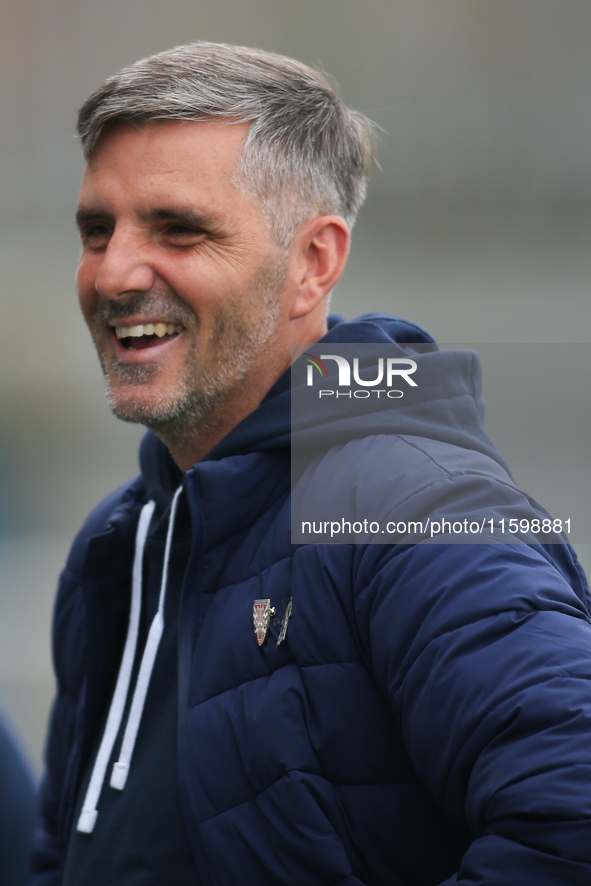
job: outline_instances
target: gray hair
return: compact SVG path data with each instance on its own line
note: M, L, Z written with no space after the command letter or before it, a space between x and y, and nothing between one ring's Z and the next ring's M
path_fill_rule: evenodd
M258 198L280 245L288 246L300 224L315 214L337 214L351 227L366 195L367 178L373 162L373 125L368 118L346 107L327 78L308 66L284 56L255 49L207 42L197 42L169 50L139 61L111 77L85 101L78 115L78 132L86 159L90 159L104 131L119 124L139 127L153 120L210 120L214 118L251 123L236 171L238 182Z

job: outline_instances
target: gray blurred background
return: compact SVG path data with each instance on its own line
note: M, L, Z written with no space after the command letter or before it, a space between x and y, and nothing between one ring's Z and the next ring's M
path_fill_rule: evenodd
M83 165L73 133L76 108L109 73L143 56L196 39L248 44L284 53L326 70L339 82L346 102L369 115L382 129L369 199L357 223L349 268L335 296L334 309L350 317L379 309L423 323L442 342L512 344L503 350L483 348L488 429L514 469L515 478L557 516L576 518L579 540L588 541L591 488L588 453L590 349L582 344L591 340L591 3L587 0L229 0L121 0L99 3L84 0L5 0L0 8L0 233L2 320L0 335L0 700L13 716L39 771L45 723L53 689L49 649L49 624L56 579L75 531L99 498L136 472L136 448L142 430L116 422L103 402L101 377L88 335L77 311L73 283L78 247L72 219ZM591 564L588 544L578 548L587 569Z

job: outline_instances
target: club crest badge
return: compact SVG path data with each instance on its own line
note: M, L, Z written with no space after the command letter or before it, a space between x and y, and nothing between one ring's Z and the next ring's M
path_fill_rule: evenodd
M253 621L255 634L258 645L262 646L266 638L269 626L271 616L275 615L275 609L271 605L270 599L259 599L254 601L253 608Z

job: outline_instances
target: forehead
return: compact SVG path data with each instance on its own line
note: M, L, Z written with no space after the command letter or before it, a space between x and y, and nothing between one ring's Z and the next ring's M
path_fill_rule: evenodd
M200 192L202 196L223 198L232 192L235 200L237 188L233 175L250 124L221 120L217 121L155 121L138 128L118 126L107 131L100 140L86 167L81 192L81 202L112 192L113 197L133 194L137 200L158 194L163 198L170 192L176 194L181 188L189 196L194 192Z

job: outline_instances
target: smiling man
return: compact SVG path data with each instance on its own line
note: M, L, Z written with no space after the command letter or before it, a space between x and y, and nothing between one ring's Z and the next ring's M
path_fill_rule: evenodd
M142 60L109 79L80 109L79 132L87 162L77 213L82 249L77 281L80 304L97 349L114 415L149 428L140 450L141 476L107 498L92 514L75 541L61 579L53 624L57 695L51 718L35 858L36 886L123 884L127 886L292 886L587 885L591 877L591 692L591 627L588 584L566 539L533 536L499 545L492 515L540 521L543 511L518 489L484 430L474 354L439 351L429 334L412 323L376 314L349 323L327 315L328 296L343 271L372 160L371 123L345 107L326 78L292 59L241 47L198 43ZM290 531L291 439L290 370L292 358L319 341L339 364L338 346L361 342L395 349L416 399L396 410L355 363L353 375L365 388L364 410L343 420L328 402L314 452L299 464L294 500L303 492L324 507L326 483L346 503L370 502L392 526L429 517L467 524L473 513L490 520L491 533L475 546L442 536L437 544L384 544L380 535L343 544L292 544Z

